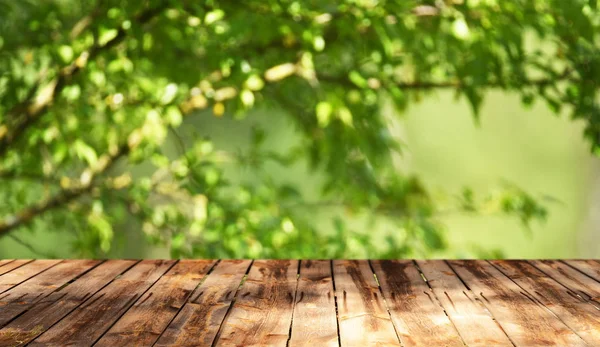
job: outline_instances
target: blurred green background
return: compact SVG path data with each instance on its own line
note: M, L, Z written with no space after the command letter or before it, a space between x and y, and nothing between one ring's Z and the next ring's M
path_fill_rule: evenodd
M451 192L457 193L466 186L485 192L505 181L527 188L531 193L545 195L557 200L548 204L549 216L545 222L534 222L529 231L525 231L518 221L499 216L465 214L458 211L448 211L442 217L448 228L449 249L433 256L438 257L472 257L475 249L499 249L509 258L579 258L600 257L600 235L592 223L594 204L600 203L600 196L595 188L599 175L598 159L589 153L588 144L581 138L582 124L554 114L544 104L537 104L529 109L522 106L517 96L501 92L489 92L483 107L480 124L475 124L467 102L455 101L451 92L439 92L423 102L412 106L396 120L392 133L407 145L406 151L396 159L402 168L420 174L428 187L444 196ZM211 135L217 144L234 149L245 146L248 136L248 126L231 120L215 118L205 113L208 122L203 121L203 132ZM287 147L294 138L294 131L279 111L266 112L255 111L252 121L267 127L272 135L268 138L268 147ZM169 250L165 247L154 247L145 243L141 235L131 234L127 241L110 254L111 257L144 257L169 258ZM68 231L47 233L38 231L23 238L37 249L54 251L58 256L68 257L72 254L63 244L72 234ZM310 175L304 166L298 165L288 171L275 172L275 176L291 177L308 193L314 192L321 178ZM6 258L38 256L14 241L4 237L0 242L0 254ZM376 238L382 225L365 231ZM243 173L231 168L228 175L238 179ZM174 141L169 141L166 146L172 151L176 151ZM193 124L188 124L188 132L193 133ZM323 222L322 227L326 230L330 227Z
M597 0L410 0L344 0L328 1L270 0L185 2L176 0L0 1L0 258L52 257L149 258L213 257L278 258L415 258L600 258L600 94L600 16Z

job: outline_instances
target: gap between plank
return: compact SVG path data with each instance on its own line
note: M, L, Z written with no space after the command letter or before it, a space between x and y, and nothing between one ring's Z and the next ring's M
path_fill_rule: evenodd
M545 271L539 267L537 267L534 263L527 261L527 263L534 267L536 269L544 274L549 278L550 278L561 285L567 289L567 293L574 295L575 295L582 300L595 307L595 308L600 310L599 306L600 302L596 301L595 301L593 296L585 292L582 292L588 297L584 297L580 295L581 291L577 290L572 290L568 285L564 284L550 274Z
M2 267L15 261L15 259L11 259L13 260L10 260L7 262L1 265L0 266L1 269Z
M34 341L41 335L52 328L70 314L74 311L88 302L92 297L103 289L110 284L117 278L119 277L141 261L142 260L137 260L135 263L128 267L103 286L102 286L95 291L84 300L69 311L62 317L48 327L46 329L33 339L30 342ZM53 305L56 301L53 302L48 305Z
M338 347L341 347L341 340L339 322L339 316L337 298L336 292L337 293L335 284L334 273L333 260L331 259L329 260L330 264L331 278L332 278L333 292L334 301L336 318L336 324L338 340Z
M12 269L4 273L0 274L0 277L9 273L25 265L32 263L34 260L32 259L28 261L23 263ZM0 270L2 270L2 266L3 267L16 261L18 259L15 259L11 261L0 266Z
M367 260L368 263L374 277L380 293L380 295L388 313L389 317L400 345L401 346L405 346L401 339L391 314L389 306L385 298L385 296L381 287L378 279L372 264L372 260Z
M600 283L597 279L582 271L576 267L571 265L563 260L560 260L558 261L569 267L592 279L594 281L598 283ZM600 266L599 267L600 269Z
M140 294L137 298L135 297L126 305L123 311L104 331L92 344L93 345L97 344L99 340L103 337L105 333L109 331L127 312L137 301L141 298L169 271L180 261L176 260L173 264L166 269L166 271L153 282L151 284L147 289Z
M295 308L296 304L296 300L297 292L299 284L300 272L302 261L303 260L298 260L297 272L296 281L296 287L294 292L293 303L292 312L289 331L288 334L288 338L286 343L286 347L289 347L289 345L292 335L292 331L294 315Z
M217 266L217 265L221 263L221 259L216 260L210 268L204 275L193 290L191 290L181 306L165 326L163 330L159 335L152 345L153 347L157 343L171 324L179 314L192 297L195 292L200 285L204 282Z
M254 264L254 258L246 270L245 275L243 276L239 286L235 291L234 295L218 330L210 347L215 347L219 339L223 329L235 303L241 288L245 281L251 269Z
M0 293L1 294L13 289L28 280L33 278L46 271L64 262L64 259L59 261L55 264L31 276L24 279L20 282L5 290L1 292ZM4 274L12 273L11 272L25 265L31 264L36 261L34 260L32 261L24 264Z
M533 295L515 281L503 271L502 271L500 267L496 266L488 260L485 261L493 267L497 269L501 274L507 278L513 283L524 291L519 293L523 295L535 304L540 306L547 311L564 325L583 341L585 341L577 332L577 331L570 326L561 318L550 309L543 303Z
M493 314L489 307L487 307L487 306L483 301L479 300L480 304L487 310L495 323L500 329L507 337L513 346L518 346L515 342L511 337L504 329L500 323ZM456 270L453 267L447 260L444 260L444 261L456 276L463 284L468 290L468 291L472 293L474 299L477 299L477 296L475 292L471 290L471 289L467 284L460 276Z
M445 308L441 303L439 299L433 290L427 279L425 275L418 265L416 261L413 258L412 262L413 264L419 272L422 278L429 289L430 292L436 300L436 304L441 308L448 319L451 323L457 334L460 338L464 346L468 346L460 332L456 326L454 322L448 314ZM447 292L446 295L448 295Z
M100 262L92 266L88 269L82 273L61 286L44 296L40 298L36 298L36 300L30 304L28 308L2 325L0 325L0 329L8 325L15 320L28 312L32 309L36 307L36 305L44 299L55 293L59 292L70 284L77 280L86 274L106 261L107 260L101 260ZM12 289L16 287L10 288Z

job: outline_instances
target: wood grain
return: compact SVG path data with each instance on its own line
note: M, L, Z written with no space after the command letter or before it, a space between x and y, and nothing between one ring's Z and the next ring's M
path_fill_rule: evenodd
M600 311L595 307L578 297L568 294L567 290L560 284L526 262L522 261L493 261L492 263L502 272L522 288L534 299L554 313L557 317L574 331L588 343L592 346L600 346Z
M25 263L24 265L15 268L11 271L3 274L0 278L0 294L1 294L34 276L61 262L61 260L37 260Z
M550 277L559 282L571 290L574 294L578 295L584 299L593 302L597 307L600 303L600 285L597 281L565 264L558 261L548 260L533 260L530 263Z
M339 317L339 332L342 346L401 346L379 288L369 264L367 260L334 260L334 279Z
M476 299L464 285L448 265L443 260L418 260L417 263L432 290L467 346L512 346L512 343L504 332L494 321L488 310L480 303ZM421 316L416 305L413 318L418 320ZM431 334L437 335L437 329L433 328ZM439 313L434 311L437 314L431 317L436 318Z
M460 346L464 345L456 330L438 303L434 294L427 285L412 261L390 260L382 260L371 262L389 308L390 315L403 346L421 346L425 345L446 346Z
M338 337L334 288L330 260L302 260L300 266L300 273L293 316L291 335L289 346L304 346L309 347L313 346L334 347L339 345Z
M0 269L0 276L13 270L14 269L33 261L34 260L28 259L18 259L8 262L4 263Z
M449 261L454 270L466 284L482 301L515 344L526 346L586 346L585 342L574 332L547 310L531 299L530 295L490 264L485 262Z
M116 279L109 285L89 298L85 303L76 309L47 331L31 342L30 346L63 346L67 345L84 346L91 345L100 338L113 323L119 319L139 297L163 275L170 267L174 265L175 261L154 260L144 260Z
M187 302L154 346L180 346L184 347L201 346L210 346L213 342L224 318L234 299L243 278L251 263L251 260L222 260L215 268L202 284L194 291L189 302Z
M88 298L93 295L117 276L135 264L135 261L127 260L109 260L96 267L65 287L60 288L45 298L35 304L32 308L0 330L0 346L16 346L28 343L71 312Z
M0 259L0 268L5 265L15 260L13 259Z
M205 275L214 264L215 260L181 260L155 283L115 324L95 345L99 347L106 346L152 346L184 304Z
M287 260L221 260L145 261L123 260L15 260L0 262L0 287L5 290L0 296L0 330L0 346L185 346L391 346L600 346L600 281L596 280L598 262L593 260L496 261L324 260L305 261Z
M257 260L253 264L248 275L232 308L231 314L226 319L220 336L217 341L216 346L286 346L289 334L296 291L298 264L298 260Z
M38 275L29 279L0 295L0 327L4 326L9 321L28 309L32 305L71 280L89 270L94 266L100 263L100 261L90 260L66 260Z
M592 278L598 282L600 282L600 262L597 260L566 260L564 262L583 273Z

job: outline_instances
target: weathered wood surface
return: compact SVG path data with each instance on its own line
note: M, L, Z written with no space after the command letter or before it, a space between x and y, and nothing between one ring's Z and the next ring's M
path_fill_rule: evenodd
M67 345L84 346L93 344L142 296L144 292L160 278L175 262L171 261L142 261L100 291L89 298L80 306L29 344L33 346L62 346Z
M247 278L239 292L236 302L231 311L229 316L225 318L221 333L216 342L216 346L286 346L290 329L297 284L298 260L256 260L251 268Z
M340 339L343 346L400 346L390 315L386 307L379 287L368 262L364 260L334 260L334 277L339 317Z
M210 346L213 342L239 288L240 284L251 264L251 260L222 260L215 268L208 277L196 290L192 295L190 299L168 327L155 346Z
M440 303L465 343L469 346L512 346L511 341L494 320L490 312L480 303L476 299L460 279L444 261L417 261L417 265L423 274L435 297ZM434 321L446 321L439 318ZM419 318L418 310L415 318ZM433 328L433 333L437 329Z
M95 346L152 346L185 303L190 295L213 265L215 261L205 260L194 261L190 260L182 260L175 265L152 286L112 327L98 342Z
M89 270L101 262L92 260L66 260L38 275L3 293L0 298L0 305L2 312L0 319L0 326L5 324L10 320L25 311L36 302L42 299L73 279Z
M189 260L175 261L153 260L18 260L0 260L0 346L339 346L600 346L600 262L593 260L474 261L348 260Z
M525 291L509 278L503 275L497 268L486 262L450 261L452 267L492 314L510 337L517 345L532 346L586 346L585 342L559 319L550 312L541 306L531 297L531 293Z
M301 262L300 275L298 279L298 284L292 324L290 346L303 346L310 347L314 346L333 347L339 346L336 311L331 262L323 260L307 260Z

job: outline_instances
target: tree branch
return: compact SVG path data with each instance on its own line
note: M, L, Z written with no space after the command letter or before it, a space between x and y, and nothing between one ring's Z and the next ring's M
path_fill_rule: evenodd
M420 90L443 89L461 89L466 87L466 85L459 81L447 81L433 82L427 81L405 82L389 82L382 82L383 85L389 87L395 87L407 90ZM568 80L572 78L572 70L567 68L558 76L551 78L527 79L522 81L522 85L540 87L547 86L559 81ZM327 82L340 84L354 88L360 88L355 84L346 76L336 76L324 74L318 74L318 80ZM509 85L503 82L489 82L476 87L489 88L507 88Z
M57 78L50 82L40 94L36 97L36 92L40 87L39 82L34 86L25 100L12 108L7 113L7 119L15 118L14 122L3 135L0 135L0 158L4 156L12 144L30 127L35 124L48 109L55 97L67 86L73 83L73 80L89 61L93 60L101 53L110 49L122 41L127 36L126 29L119 28L115 37L103 45L96 44L89 50L84 52L70 65L62 69L59 73ZM145 10L135 17L134 21L141 25L145 24L161 12L167 6L165 1L160 7Z
M14 241L20 245L24 247L34 254L43 257L47 259L51 259L56 258L56 256L52 254L40 251L27 242L16 236L12 234L8 236Z
M0 237L7 234L15 228L28 224L36 217L46 212L60 207L83 196L93 189L96 185L95 178L109 169L116 163L118 159L127 155L131 149L128 143L120 146L118 150L114 155L106 157L95 169L88 172L91 176L87 182L77 187L63 190L59 193L50 198L36 204L31 205L13 215L7 217L0 221Z
M39 183L60 184L60 179L56 177L43 175L44 174L28 172L4 171L0 171L0 179L15 180L23 180L34 181Z

